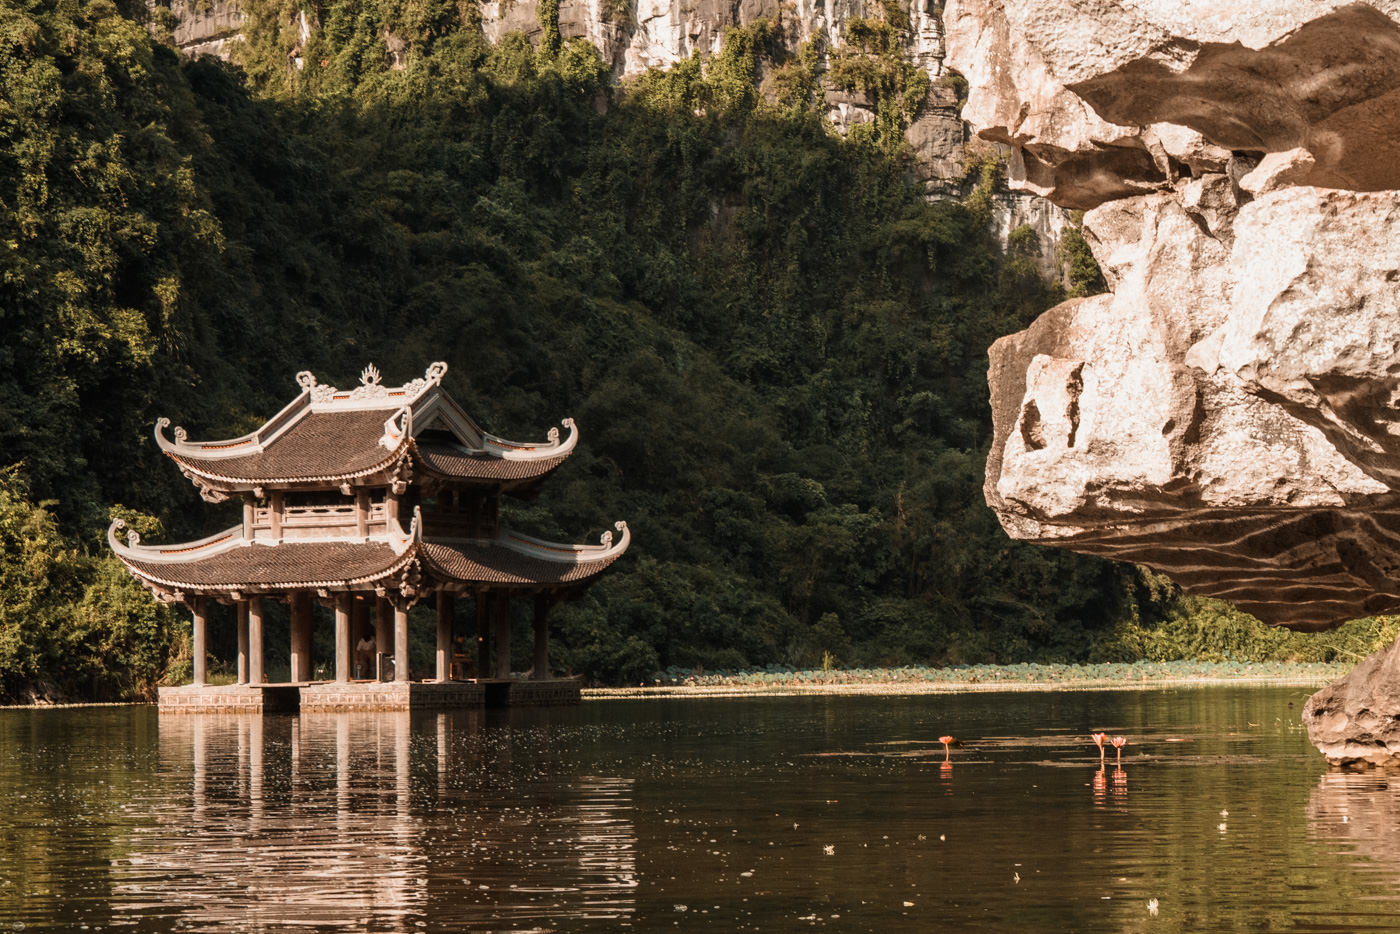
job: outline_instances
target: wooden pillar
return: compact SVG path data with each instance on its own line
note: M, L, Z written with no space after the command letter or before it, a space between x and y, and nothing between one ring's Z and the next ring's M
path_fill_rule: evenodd
M190 604L192 615L192 630L193 684L197 686L205 685L207 668L206 631L207 601L203 596L191 597Z
M255 517L255 501L252 493L245 493L243 497L242 509L244 538L250 540L254 537L253 528Z
M535 595L534 606L534 642L532 680L547 680L550 676L548 661L548 615L551 603L551 596L545 593L540 593Z
M294 682L310 681L312 676L312 622L313 606L310 591L294 591L290 596L290 680Z
M438 589L436 599L437 621L436 660L436 679L440 682L449 681L453 649L453 618L455 602L455 596L445 589Z
M272 539L280 541L282 536L282 531L284 500L284 494L280 491L275 491L270 494L269 505L269 514Z
M347 592L336 594L334 607L335 619L334 635L335 639L335 681L344 684L350 680L352 661L352 650L350 618L350 605L351 595Z
M377 656L375 678L383 679L383 672L378 671L378 659L388 655L392 653L393 613L392 608L388 599L381 597L377 600L376 627L376 652Z
M408 611L405 601L395 601L394 608L394 650L395 682L409 682L409 652Z
M476 671L478 679L484 679L490 676L489 610L494 597L490 591L478 591L475 596L475 613L477 660Z
M259 596L248 600L248 654L249 666L248 679L251 684L259 685L265 682L264 663L263 624L262 600Z
M511 658L509 599L509 591L498 591L495 596L493 641L495 650L495 663L494 676L498 679L509 679Z
M249 600L241 599L236 602L237 662L237 684L249 684Z
M366 488L360 488L355 491L355 501L356 533L359 538L368 538L368 521L370 506L370 491Z

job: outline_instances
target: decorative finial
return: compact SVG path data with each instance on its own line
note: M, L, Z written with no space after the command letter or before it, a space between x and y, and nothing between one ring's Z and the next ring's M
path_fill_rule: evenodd
M560 441L560 435L558 427L551 427L547 434L547 439L552 446L557 446Z
M187 432L182 426L175 426L173 433L176 444L184 444L187 439Z
M440 383L448 368L447 362L438 361L429 365L425 372L425 378L428 382L436 384Z
M374 364L370 363L362 370L360 377L360 381L363 386L376 386L381 384L381 376L380 372Z
M109 527L109 541L115 546L119 536L123 529L127 531L126 537L127 543L130 547L134 547L138 545L140 541L140 535L133 529L128 529L124 520L120 518L114 519Z
M296 381L303 390L309 391L318 385L315 375L310 371L301 371L296 374Z
M613 535L612 531L604 531L600 538L601 545L605 548L611 548L613 541Z

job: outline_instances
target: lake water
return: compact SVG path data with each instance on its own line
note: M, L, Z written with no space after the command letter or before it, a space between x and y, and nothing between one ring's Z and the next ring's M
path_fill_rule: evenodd
M1400 931L1400 795L1382 775L1330 773L1297 721L1308 688L1234 687L1144 691L930 696L598 701L567 709L415 714L268 716L160 715L148 707L0 712L0 930L245 931L667 930L1018 931ZM1128 736L1122 768L1100 765L1087 735L1095 727ZM959 737L946 766L939 734Z

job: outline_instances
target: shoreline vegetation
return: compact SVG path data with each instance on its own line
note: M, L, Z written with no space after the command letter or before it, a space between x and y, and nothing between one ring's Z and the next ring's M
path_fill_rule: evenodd
M987 692L1021 692L1215 686L1229 684L1321 686L1345 675L1352 666L1350 662L1211 662L1177 661L1139 663L974 665L943 668L910 667L863 669L767 670L676 675L637 686L584 688L584 699L659 697L728 697L770 695L910 695Z
M1237 684L1310 687L1321 686L1345 675L1352 666L1350 662L1213 662L1177 661L1097 664L1032 664L840 669L794 669L785 667L735 672L674 672L635 686L584 687L584 700L659 698L707 698L810 695L857 696L1011 692L1084 691L1205 687ZM153 705L149 700L109 702L61 702L0 705L0 710L28 710Z

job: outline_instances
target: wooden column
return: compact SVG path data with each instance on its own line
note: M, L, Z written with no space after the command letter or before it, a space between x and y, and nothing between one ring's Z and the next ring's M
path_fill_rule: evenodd
M368 519L370 507L370 491L366 488L360 488L355 491L355 511L357 535L362 538L368 538Z
M270 494L269 503L269 514L272 539L280 541L282 534L282 529L284 502L284 494L280 491L275 491Z
M408 611L406 603L400 600L394 603L394 648L395 682L409 682L409 649L408 626Z
M532 680L544 680L550 677L548 661L548 614L552 601L550 595L543 593L535 595L534 606L534 642Z
M310 591L294 591L290 596L290 680L294 682L310 681L312 676L312 622L313 606Z
M476 675L478 679L488 678L491 672L490 663L489 618L490 607L494 596L490 591L478 591L475 596L476 649L477 655Z
M250 541L253 537L253 528L255 517L255 500L251 493L244 493L242 507L243 525L244 537Z
M493 639L495 651L495 663L494 676L498 679L509 679L511 662L510 653L511 648L510 633L509 596L508 591L500 591L495 594Z
M445 589L438 589L436 598L437 620L436 679L440 682L449 681L453 649L453 620L455 601L454 595Z
M377 602L376 625L376 652L377 656L375 676L378 680L383 678L383 673L378 670L378 659L392 653L393 613L392 608L388 599L380 597Z
M248 679L251 684L259 685L265 682L264 662L262 598L253 596L248 602L248 654L249 666Z
M207 602L203 596L191 597L190 606L192 613L192 630L193 684L199 686L206 685L207 656L206 647L206 624Z
M236 602L237 662L237 684L249 684L249 600L241 599Z
M335 680L339 683L347 683L350 679L352 667L352 650L350 618L350 605L351 595L347 593L340 593L335 595L335 625L334 629L335 643Z

